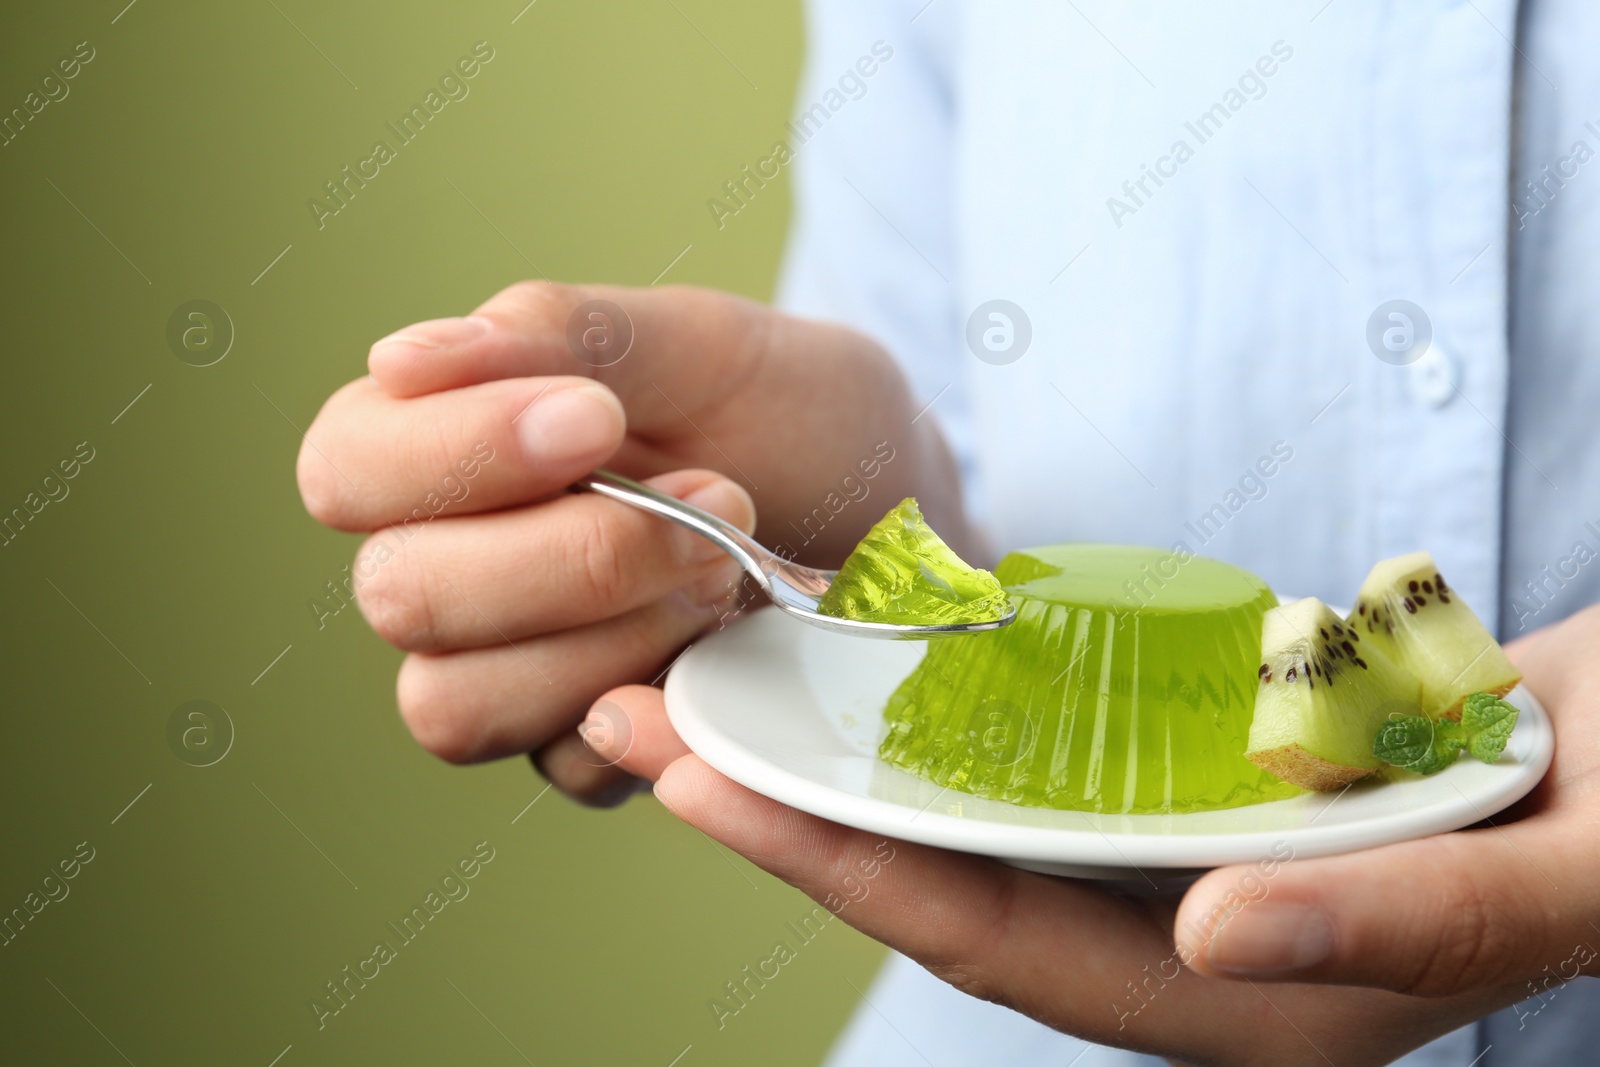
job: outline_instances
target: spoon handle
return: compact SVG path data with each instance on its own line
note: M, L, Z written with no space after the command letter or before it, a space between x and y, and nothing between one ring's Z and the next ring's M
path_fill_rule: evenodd
M741 565L779 609L817 626L853 636L918 639L995 629L1014 621L1015 609L1000 619L974 623L911 625L863 621L822 614L818 604L838 573L797 565L768 550L736 527L711 514L612 471L599 469L576 481L572 488L593 492L674 522L712 541Z
M739 529L716 516L626 477L605 469L597 469L588 476L578 480L574 487L594 492L674 522L708 539L732 557L770 593L771 589L769 573L782 563L766 549Z

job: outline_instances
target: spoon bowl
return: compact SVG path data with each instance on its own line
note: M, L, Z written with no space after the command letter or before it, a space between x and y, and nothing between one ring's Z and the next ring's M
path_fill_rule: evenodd
M736 527L711 514L614 472L600 469L575 483L575 488L590 491L672 521L712 541L741 565L781 611L823 629L858 637L917 640L995 630L1011 623L1017 615L1013 605L1002 618L980 622L918 626L854 620L823 614L818 609L819 601L839 572L808 567L786 560L764 547Z

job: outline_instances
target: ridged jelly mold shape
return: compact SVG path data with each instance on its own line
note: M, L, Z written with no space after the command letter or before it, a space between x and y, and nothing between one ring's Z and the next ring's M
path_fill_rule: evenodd
M1257 688L1263 614L1278 602L1269 588L1254 574L1218 561L1150 548L1101 545L1063 545L1011 553L994 572L1019 610L1016 622L1001 630L931 641L925 657L892 695L884 712L890 728L879 749L883 760L951 789L1019 804L1106 813L1171 813L1232 807L1293 796L1301 792L1244 759Z

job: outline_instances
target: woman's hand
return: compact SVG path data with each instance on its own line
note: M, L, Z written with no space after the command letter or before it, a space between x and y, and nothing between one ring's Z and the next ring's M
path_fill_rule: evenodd
M1595 946L1600 945L1600 625L1599 605L1510 645L1507 651L1554 720L1558 741L1553 765L1539 786L1519 804L1473 829L1340 857L1293 863L1273 885L1271 899L1239 910L1215 937L1186 939L1198 972L1219 976L1302 982L1338 982L1431 997L1494 990L1503 1005L1531 998L1576 976L1600 973ZM1200 922L1240 871L1229 867L1209 874L1190 891L1179 914L1179 933Z
M468 318L417 323L373 345L365 376L330 397L306 435L297 466L302 497L313 517L337 529L370 533L352 568L354 593L375 631L410 654L397 679L400 710L418 742L447 761L468 762L527 752L558 787L589 803L616 803L631 793L638 780L592 755L571 729L600 694L618 684L652 680L686 643L733 612L742 575L724 554L686 530L596 495L564 492L575 479L604 464L690 502L807 561L840 561L872 522L905 495L917 494L939 530L963 538L953 464L930 420L920 420L899 370L879 347L851 330L793 318L727 294L686 288L630 289L523 283L501 292Z
M1600 909L1600 608L1592 608L1509 649L1555 720L1561 746L1543 784L1518 807L1474 829L1339 857L1280 860L1213 870L1191 888L1180 906L1114 897L1087 883L1023 872L988 859L884 839L789 809L727 780L687 751L668 725L659 691L635 686L608 693L609 717L625 716L631 730L589 733L598 753L657 783L656 796L680 817L823 903L852 925L911 957L954 986L1086 1039L1199 1064L1383 1064L1445 1032L1581 974L1595 974Z

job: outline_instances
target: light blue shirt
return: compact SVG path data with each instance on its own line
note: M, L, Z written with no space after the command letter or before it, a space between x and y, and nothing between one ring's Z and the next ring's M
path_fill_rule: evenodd
M961 457L969 512L997 550L1078 539L1172 545L1246 565L1286 592L1346 604L1375 560L1427 548L1464 599L1509 639L1600 599L1599 307L1593 267L1600 210L1600 7L1580 0L1214 1L1204 4L811 0L809 57L791 130L796 212L780 299L790 310L850 323L881 340L898 358ZM910 965L891 964L873 997L925 1015L900 1029L969 1033L971 1058L957 1033L936 1050L950 1062L1068 1062L1083 1045L990 1005L951 1008ZM1559 1051L1596 1004L1592 981L1580 980L1524 1028L1481 1023L1403 1061L1465 1066L1492 1042L1483 1064L1536 1062L1578 1063ZM836 1063L921 1063L871 1011L855 1021Z

